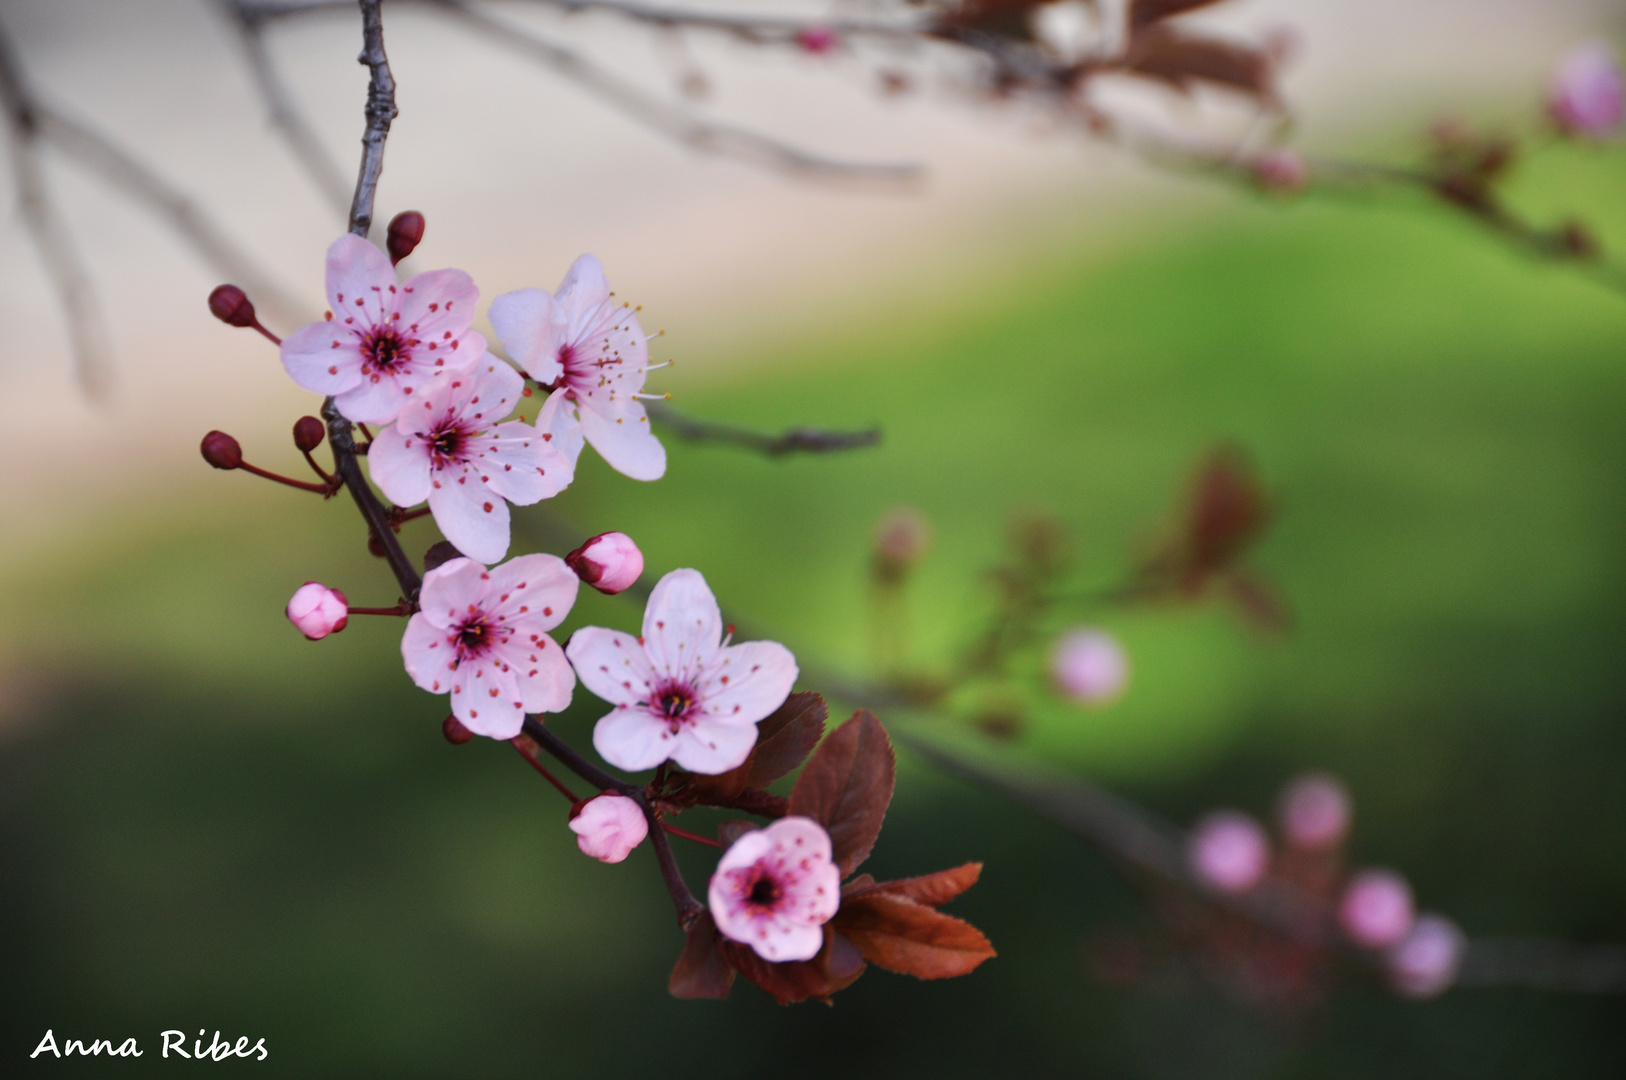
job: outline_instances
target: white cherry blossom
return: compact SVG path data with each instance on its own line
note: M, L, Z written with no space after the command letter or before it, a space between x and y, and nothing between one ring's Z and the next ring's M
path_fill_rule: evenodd
M551 444L548 435L519 420L504 422L521 399L524 381L512 367L488 353L477 367L439 381L421 400L409 404L395 424L378 433L368 453L372 479L395 504L406 507L426 500L441 532L460 552L480 562L492 565L506 556L510 541L509 502L526 506L559 493L574 477L571 462Z
M559 558L546 554L530 554L490 569L469 558L453 559L427 573L419 596L419 611L412 616L401 645L406 670L419 687L435 694L450 694L452 714L473 733L508 740L520 733L525 713L560 712L570 703L575 677L559 646L548 633L566 617L576 598L580 580Z
M781 643L764 641L731 645L724 639L720 610L701 573L689 568L665 574L651 594L644 617L642 637L598 627L581 628L570 639L566 652L584 686L616 707L594 727L594 746L607 762L629 771L649 770L669 758L692 772L717 775L742 763L755 745L758 723L785 702L799 673L793 655Z
M614 469L636 480L655 480L665 474L665 449L651 432L648 418L639 400L649 366L647 338L632 308L613 302L601 264L595 256L585 254L575 261L555 295L534 287L497 296L489 311L491 323L510 358L550 394L538 419L538 429L552 433L573 464L585 438Z
M333 397L340 412L352 421L379 424L393 422L415 395L422 396L436 380L477 363L485 352L485 338L470 328L480 293L467 273L454 269L432 270L400 283L388 256L367 240L347 233L331 245L326 256L326 292L331 309L326 320L301 327L281 343L281 360L293 380L306 390Z

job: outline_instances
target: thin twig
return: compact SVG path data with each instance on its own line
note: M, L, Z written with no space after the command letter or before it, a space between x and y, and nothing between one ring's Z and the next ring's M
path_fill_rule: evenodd
M709 12L686 9L651 6L619 0L534 0L540 4L570 13L600 11L663 28L687 28L720 31L756 43L789 43L808 30L825 30L844 38L870 37L894 40L911 40L919 37L928 25L912 11L906 20L886 21L844 18L830 19L802 18Z
M651 420L665 427L678 437L690 442L717 442L744 447L773 457L800 452L820 453L841 451L878 445L883 434L878 427L854 431L829 431L817 428L795 427L775 436L731 425L689 417L661 402L651 402L646 407Z
M384 45L381 6L381 0L358 0L362 14L364 47L357 60L368 68L370 73L366 109L366 124L362 138L363 154L349 214L349 231L356 236L366 237L372 225L377 184L382 171L385 146L391 124L398 114L395 99L395 84Z
M375 541L379 544L405 598L409 601L417 600L422 581L411 560L406 556L390 523L389 512L370 487L362 473L356 451L351 423L338 410L332 398L327 398L322 411L328 426L329 443L333 456L335 474L349 490Z

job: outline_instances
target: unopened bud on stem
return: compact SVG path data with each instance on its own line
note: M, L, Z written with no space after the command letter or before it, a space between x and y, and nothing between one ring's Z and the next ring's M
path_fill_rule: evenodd
M255 308L241 288L230 284L223 284L214 289L209 295L208 302L210 310L217 319L231 326L246 328L256 326L257 320Z
M443 722L443 734L447 741L454 745L461 745L467 743L474 737L473 733L466 727L453 715L448 715Z
M297 449L308 454L321 445L326 435L326 425L319 419L312 416L303 416L293 426L293 439Z
M212 466L218 469L230 470L239 468L242 463L242 453L240 445L235 438L221 431L213 430L204 437L200 447L203 458Z
M343 630L347 624L349 611L346 597L342 592L313 581L305 584L291 597L286 609L287 617L309 640L319 640L329 635Z
M396 215L388 225L386 245L393 264L398 263L412 253L421 241L425 232L426 224L424 216L416 211L407 211Z
M640 550L630 537L620 532L610 532L596 536L565 556L565 561L581 580L603 593L613 595L631 586L643 572L644 560Z

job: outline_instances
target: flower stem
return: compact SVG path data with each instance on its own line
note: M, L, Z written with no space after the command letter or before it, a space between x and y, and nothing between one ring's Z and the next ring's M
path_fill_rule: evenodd
M243 461L238 467L254 475L292 487L328 496L336 493L338 484L330 478L328 483L320 484L292 479L260 468Z
M537 772L574 805L580 801L577 796L538 761L531 747L536 746L535 742L522 735L509 741L516 750Z

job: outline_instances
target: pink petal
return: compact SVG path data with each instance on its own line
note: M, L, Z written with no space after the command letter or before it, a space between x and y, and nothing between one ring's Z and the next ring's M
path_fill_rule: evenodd
M352 389L360 382L362 360L356 335L340 325L332 322L318 322L305 325L286 338L280 347L283 366L295 383L305 390L324 395L336 395Z
M487 351L480 362L467 375L457 380L465 383L457 400L460 413L482 427L494 426L511 415L520 403L525 380L511 366Z
M564 711L570 704L576 679L563 651L549 635L540 634L535 641L523 640L519 635L497 650L497 657L510 666L518 691L518 699L526 713L556 713Z
M657 673L671 677L686 677L708 667L718 652L722 631L722 619L716 600L701 574L694 569L679 569L666 574L655 587L647 604L643 624L643 638L652 666Z
M411 506L425 501L431 488L431 464L429 444L416 433L403 434L401 430L410 417L405 417L376 434L367 455L369 474L373 482L396 506Z
M380 375L363 377L352 389L333 395L335 403L342 415L356 423L387 424L393 422L405 408L411 396L404 387L416 385L418 379L404 383L394 376Z
M537 288L526 288L498 296L491 304L488 317L503 347L514 362L535 380L544 385L551 384L564 373L557 354L565 341L566 326L564 316L551 295Z
M619 707L596 722L593 737L594 746L602 758L616 767L632 772L653 768L668 758L673 741L669 723L638 707Z
M633 479L647 481L662 478L666 468L666 453L663 446L651 431L646 411L637 401L627 400L611 411L602 410L591 403L582 403L579 412L584 436L612 468Z
M792 653L781 644L769 641L758 641L733 645L721 650L717 660L708 670L699 687L702 707L706 715L739 723L755 724L778 708L788 696L798 675L798 668Z
M568 460L573 471L582 450L584 439L581 423L578 418L576 406L561 393L556 392L551 394L540 411L535 426L539 433Z
M563 621L575 602L580 585L579 580L559 556L537 553L520 556L489 572L487 610L495 616L526 627L528 632L538 632L551 629Z
M417 274L401 286L398 328L405 337L427 344L461 338L469 329L476 313L479 291L467 273L456 269L440 269Z
M326 288L328 302L337 322L354 316L357 324L372 326L382 324L393 309L397 292L397 274L386 254L367 240L347 233L329 247L326 257Z
M486 567L470 558L452 559L424 575L424 583L419 596L420 613L439 629L448 630L474 609L483 608L488 577Z
M750 867L767 854L774 846L774 839L764 829L747 832L740 836L719 860L716 873L720 875L730 871ZM714 903L713 908L726 906Z
M452 675L451 703L453 714L473 733L499 739L510 739L519 734L523 726L524 710L517 685L517 678L511 669L492 656L463 662Z
M496 426L488 436L482 438L477 445L477 464L490 487L515 505L530 505L558 494L573 480L573 465L531 426L516 420Z
M582 683L595 695L615 705L634 705L652 693L654 676L643 648L632 635L598 627L586 627L576 631L567 643L566 654Z
M757 729L755 723L738 723L697 715L682 725L675 739L669 756L685 769L698 774L716 775L741 765L750 753L757 739Z
M585 322L599 306L608 302L611 296L601 262L593 254L584 254L575 260L555 294L556 301L572 330L580 330Z
M450 692L451 678L451 664L456 655L447 639L448 630L434 625L424 612L419 612L410 618L401 646L406 671L417 686L432 693L443 694Z
M496 564L506 555L510 540L510 516L507 502L481 481L479 470L466 466L455 466L434 472L427 500L437 526L445 537L462 553L483 563Z

